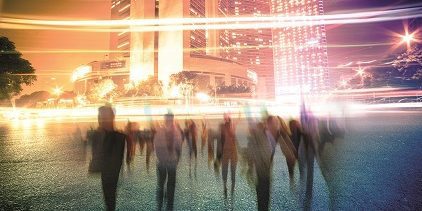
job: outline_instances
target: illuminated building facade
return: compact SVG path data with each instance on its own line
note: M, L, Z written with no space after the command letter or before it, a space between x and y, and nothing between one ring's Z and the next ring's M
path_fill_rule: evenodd
M169 82L171 75L182 71L192 71L209 78L209 84L214 86L219 85L231 85L235 84L250 85L257 83L255 70L241 64L239 59L233 56L221 58L221 51L219 50L221 46L229 46L229 43L222 44L220 31L214 30L203 30L184 31L180 30L148 32L131 32L127 30L119 32L112 32L110 38L110 47L112 51L110 58L112 60L119 60L125 57L129 59L130 81L137 81L144 80L152 76L166 84ZM111 18L117 20L135 19L184 18L189 18L220 17L223 10L220 7L222 2L225 8L232 1L199 0L181 1L147 0L112 0L111 9ZM231 68L227 69L224 65ZM232 52L233 55L238 52ZM227 11L231 8L227 7Z
M302 26L288 27L284 27L273 29L274 63L274 70L276 98L281 99L287 96L296 96L301 94L317 94L328 90L328 62L325 25L317 25L310 22ZM278 0L272 0L271 9L273 14L285 17L294 16L310 16L323 15L323 0L298 0L294 1Z
M244 65L247 69L254 70L258 75L259 79L257 89L257 97L262 98L274 98L274 69L272 42L272 34L271 29L239 29L235 30L220 30L220 44L221 50L220 56L224 58L236 61ZM267 16L270 12L270 0L219 0L219 10L222 16Z
M118 32L114 32L110 34L110 49L111 51L110 58L114 60L126 57L130 59L129 66L130 70L130 80L135 81L144 80L152 76L156 76L158 72L157 57L158 38L155 32L131 32L131 28ZM158 5L159 1L151 0L111 0L111 19L116 20L145 19L152 19L158 17Z
M193 54L205 55L206 53L207 42L206 39L206 30L200 30L197 29L195 30L190 31L190 53ZM190 17L195 18L204 18L206 14L205 7L205 0L190 0L190 10L189 8Z
M94 61L82 66L77 67L73 72L71 80L72 80L74 87L74 92L78 94L86 94L89 90L97 84L103 79L110 79L117 85L118 89L123 90L125 84L129 83L129 78L127 77L129 73L127 66L129 59L128 58L120 60L116 60Z

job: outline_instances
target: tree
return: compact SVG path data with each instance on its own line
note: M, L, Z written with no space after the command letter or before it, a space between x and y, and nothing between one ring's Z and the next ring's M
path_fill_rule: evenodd
M422 66L422 48L416 46L414 47L413 47L407 51L399 55L393 62L393 66L397 68L400 71L404 70L411 65L416 63L417 64L420 66Z
M37 91L35 92L34 92L29 95L23 95L18 99L16 99L16 106L19 107L35 107L38 101L39 102L45 101L51 97L51 95L49 92L45 91Z
M148 79L141 82L137 85L137 95L140 96L160 96L163 94L162 83L154 78L155 77L149 77Z
M177 73L170 76L170 80L173 85L181 86L186 88L190 88L191 90L189 91L194 92L200 91L204 92L209 91L210 87L209 86L209 76L206 76L192 72L188 71L184 71Z
M407 84L416 83L417 86L422 87L422 46L420 45L415 45L410 49L403 53L398 56L393 60L392 65L401 73L401 77L404 82L405 80Z
M162 96L163 92L162 85L163 87L162 82L157 80L153 77L149 77L148 79L141 81L138 83L131 82L131 83L125 85L125 91L124 96L128 97L137 96Z
M87 96L90 101L93 102L107 102L113 99L114 97L118 96L117 89L116 91L117 85L110 79L103 79L93 86L91 90L89 91Z
M0 37L0 100L5 99L11 100L11 99L19 94L22 90L22 85L32 85L35 80L36 82L36 76L32 75L35 71L31 64L28 60L22 58L22 54L16 50L15 44L6 37Z
M219 85L221 86L217 86L216 91L217 94L234 94L247 93L251 93L251 88L244 85L229 85L231 86L223 85Z
M175 74L172 74L170 77L170 79L172 83L177 85L182 84L193 84L195 79L197 78L197 74L193 72L187 71L182 71Z

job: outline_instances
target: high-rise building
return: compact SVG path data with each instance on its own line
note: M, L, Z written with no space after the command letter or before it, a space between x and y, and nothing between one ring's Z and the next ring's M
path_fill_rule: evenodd
M305 22L307 24L289 27L281 27L273 30L274 64L274 71L276 98L281 99L290 96L297 96L301 94L317 94L328 90L329 85L328 78L328 61L325 26L320 24L320 22ZM274 15L285 17L300 16L314 16L323 15L323 0L297 0L293 1L279 0L272 0L271 10Z
M220 48L221 46L220 56L224 58L236 61L242 64L247 68L254 71L258 74L258 84L256 92L257 97L264 98L274 98L274 77L272 41L272 34L271 29L238 29L234 30L220 30ZM268 16L270 13L270 0L236 0L232 1L224 0L219 0L219 10L222 16L257 16Z
M112 32L110 38L110 48L112 51L111 58L122 57L129 57L130 63L130 79L136 81L143 80L153 76L157 79L161 80L168 81L169 75L183 70L183 59L188 53L197 54L205 54L206 41L204 30L181 31L158 31L134 32L135 27L131 27L130 29L119 32ZM114 20L132 20L149 19L172 18L205 17L205 0L178 1L174 2L155 0L112 0L111 9L111 18Z
M201 29L195 29L190 32L191 36L190 37L190 50L191 54L198 54L202 55L206 54L207 41L206 40L206 31ZM206 14L205 7L205 0L190 0L190 16L193 18L204 18Z
M110 51L111 49L110 59L116 59L122 57L128 57L130 62L129 66L131 70L130 73L130 79L136 81L146 79L157 74L158 70L157 59L158 36L155 32L131 32L132 28L118 32L112 32L110 35ZM147 19L152 19L158 17L158 5L159 1L153 0L111 0L111 19L116 20Z
M235 57L221 58L220 46L228 46L228 44L222 44L220 34L218 30L206 30L202 29L186 30L139 31L136 25L129 28L129 29L111 33L110 38L111 60L121 60L120 57L128 57L130 70L130 77L131 81L140 81L152 76L166 84L169 82L171 75L182 71L192 71L197 73L208 81L210 86L223 85L243 84L249 86L255 85L257 76L253 69L249 70L238 62L230 60ZM115 20L165 19L220 17L225 12L221 8L221 3L229 5L231 1L227 0L218 1L214 0L191 0L187 1L151 0L112 0L111 9L111 18ZM226 36L230 35L226 29Z

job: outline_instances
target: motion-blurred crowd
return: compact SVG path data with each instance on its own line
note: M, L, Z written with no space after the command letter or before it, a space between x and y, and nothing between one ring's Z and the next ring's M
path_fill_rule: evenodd
M146 164L149 171L151 157L155 154L156 158L157 186L157 209L173 210L176 185L177 169L181 157L182 145L187 145L189 152L189 175L192 175L192 160L193 162L193 171L196 177L197 158L199 141L201 153L206 147L208 156L208 167L213 169L217 175L221 174L223 181L223 197L228 198L228 175L230 166L230 193L234 194L236 181L236 170L239 165L246 167L246 177L248 182L255 187L257 199L258 210L269 210L273 156L279 146L287 164L291 191L298 194L305 210L309 210L311 206L313 183L314 165L316 161L328 186L330 197L330 203L334 204L335 185L329 185L332 180L331 175L330 161L335 158L324 158L324 149L327 144L333 144L336 138L342 138L345 132L344 125L339 123L335 118L318 118L302 105L299 119L290 119L287 123L282 117L270 115L266 112L258 118L253 117L246 112L246 121L248 126L247 147L239 147L236 127L241 119L240 112L238 117L234 118L229 113L225 113L222 122L216 127L211 127L207 118L197 120L189 119L178 119L170 112L164 115L164 121L150 121L144 130L140 130L140 123L128 121L123 131L117 130L115 126L115 112L111 106L103 106L98 109L98 128L89 130L87 134L87 140L92 150L92 157L89 167L89 172L100 174L105 203L107 210L116 210L116 193L119 176L124 160L129 169L133 164L134 157L139 144L140 152L146 151ZM295 181L295 169L299 169L299 186ZM179 125L180 121L184 121L184 128Z

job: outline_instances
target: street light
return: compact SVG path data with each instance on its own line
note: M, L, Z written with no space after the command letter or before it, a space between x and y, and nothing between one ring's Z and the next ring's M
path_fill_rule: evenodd
M356 71L359 76L360 74L361 78L364 74L366 72L364 70L366 69L359 67Z
M58 97L63 93L63 88L62 87L58 87L56 86L53 90L53 94Z
M408 32L408 30L405 30L405 34L404 35L400 35L401 39L401 40L400 44L405 43L406 43L407 49L409 50L411 46L411 43L415 41L415 37L414 36L415 32L411 33Z
M405 35L402 35L402 42L406 42L408 46L409 45L410 45L411 42L414 41L414 37L413 33L411 34L410 35L407 31Z

